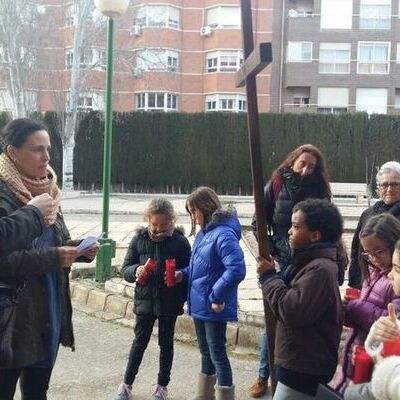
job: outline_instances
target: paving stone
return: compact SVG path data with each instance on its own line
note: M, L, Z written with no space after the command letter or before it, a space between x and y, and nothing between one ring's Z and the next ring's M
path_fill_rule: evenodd
M175 330L175 335L186 335L190 337L195 338L196 336L194 324L193 319L189 316L185 314L183 314L177 318Z
M237 342L238 335L238 331L239 327L237 323L228 323L227 325L226 336L227 344L230 346L236 346Z
M92 289L87 287L83 284L77 284L74 288L73 297L75 301L82 304L86 304L87 302L88 297L89 293Z
M133 309L133 301L129 301L127 304L125 316L125 319L133 320L135 319L135 315Z
M254 326L248 325L241 325L239 329L238 336L238 340L237 342L238 346L243 347L251 347L255 349L259 349L259 341L261 336L264 332L262 328Z
M95 310L104 310L107 299L111 294L106 292L95 289L95 290L90 291L89 295L88 296L87 305L91 307Z
M107 280L105 283L105 290L115 294L124 294L125 284L122 278L112 278L111 280Z
M114 295L110 295L107 299L105 307L105 311L121 316L125 316L126 312L127 305L130 301L129 299L122 296Z

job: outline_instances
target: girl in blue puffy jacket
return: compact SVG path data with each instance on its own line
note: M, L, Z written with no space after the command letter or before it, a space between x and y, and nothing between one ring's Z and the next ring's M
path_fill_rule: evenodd
M186 209L191 216L192 222L191 236L196 230L196 224L200 227L194 242L189 267L176 274L177 281L182 279L188 282L188 312L193 317L199 346L201 354L201 372L199 376L198 392L194 400L204 400L223 399L227 400L234 399L234 389L232 375L232 371L226 350L226 337L227 321L237 321L237 290L239 283L245 278L245 266L243 252L239 244L241 236L241 227L235 210L231 208L223 208L217 194L211 189L207 187L200 187L191 193L186 201Z

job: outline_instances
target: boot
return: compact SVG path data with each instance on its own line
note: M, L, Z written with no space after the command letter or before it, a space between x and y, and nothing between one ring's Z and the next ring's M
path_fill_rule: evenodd
M215 391L214 387L216 382L216 376L214 375L209 376L202 373L199 373L198 384L197 395L191 400L215 400Z
M216 400L234 400L235 398L234 389L234 385L227 387L229 386L216 386L218 385L215 386L216 392Z

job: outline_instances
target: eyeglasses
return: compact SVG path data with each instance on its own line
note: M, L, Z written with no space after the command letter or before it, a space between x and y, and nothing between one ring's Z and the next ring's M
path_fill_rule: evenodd
M368 261L369 260L372 258L382 258L385 256L388 249L389 248L381 248L383 249L378 249L374 251L365 251L361 253L361 255L364 259Z
M400 182L385 182L377 185L378 187L379 188L383 190L388 190L389 186L390 187L394 190L395 190L400 188Z

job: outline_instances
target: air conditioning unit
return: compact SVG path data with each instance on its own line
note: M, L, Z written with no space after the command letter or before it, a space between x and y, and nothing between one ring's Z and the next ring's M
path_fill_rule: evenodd
M143 69L139 67L133 67L132 70L132 75L135 77L141 77L143 74Z
M141 35L141 27L138 25L132 25L130 32L131 36L137 36Z
M288 12L288 16L292 18L296 18L298 15L297 11L294 9L290 9Z
M207 37L211 35L212 34L212 30L211 26L207 26L209 25L201 27L200 31L200 35L202 36L206 36Z

